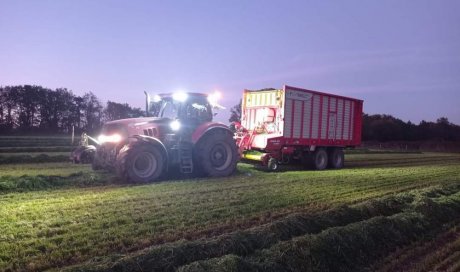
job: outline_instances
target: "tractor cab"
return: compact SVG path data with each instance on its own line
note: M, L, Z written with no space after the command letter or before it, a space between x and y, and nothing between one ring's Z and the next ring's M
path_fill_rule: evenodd
M212 122L213 118L213 109L216 105L212 102L212 95L209 95L197 93L176 93L172 94L165 94L155 95L152 100L148 94L146 97L146 111L147 115L163 119L168 119L170 122L170 128L174 131L192 132L194 128L198 127L201 124L208 122Z

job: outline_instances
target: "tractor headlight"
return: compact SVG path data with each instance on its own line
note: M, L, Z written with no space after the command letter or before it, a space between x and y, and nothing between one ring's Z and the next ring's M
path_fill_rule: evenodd
M172 121L170 124L170 128L174 131L178 131L181 127L181 123L177 120Z
M107 135L101 134L98 138L99 143L103 144L104 143L117 143L121 141L122 140L122 136L118 134Z

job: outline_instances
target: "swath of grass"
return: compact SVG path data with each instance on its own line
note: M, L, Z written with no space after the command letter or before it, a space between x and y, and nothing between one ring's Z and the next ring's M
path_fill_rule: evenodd
M22 153L26 152L31 153L36 153L41 152L39 153L58 152L71 152L74 148L75 150L75 146L66 145L64 146L36 146L16 147L12 146L6 147L0 147L0 154L9 153Z
M71 145L71 137L67 136L9 136L0 136L0 147L33 147L56 146L66 146ZM74 140L74 145L77 145L80 139L78 136Z
M297 171L277 173L268 173L257 171L251 166L243 164L238 165L241 174L223 179L200 179L121 187L105 186L4 194L0 195L0 227L7 240L0 240L0 269L23 270L39 270L84 262L95 256L114 254L125 254L151 246L185 239L194 240L252 227L285 217L294 212L308 212L313 214L344 204L350 204L403 191L440 185L460 184L459 163L436 161L398 167L386 167L384 162L368 168L356 168L337 171ZM43 164L39 166L29 165L26 172L34 174L46 172L49 176L61 165L60 173L74 173L77 166L61 164ZM25 165L0 166L14 175ZM379 155L363 155L371 160ZM420 154L420 159L426 158L426 154ZM405 157L397 156L404 162Z
M363 268L376 259L386 255L402 245L406 245L430 233L442 230L442 224L457 220L460 215L460 192L449 196L443 196L438 199L422 198L414 205L413 209L391 216L380 216L341 227L330 228L316 235L308 235L279 243L268 249L262 250L249 257L244 257L233 255L229 255L204 261L195 262L179 268L178 271L320 271L353 271Z
M11 177L30 176L36 176L40 175L47 176L67 176L76 173L81 172L88 173L93 172L90 165L86 164L72 164L69 162L61 162L57 163L48 163L32 164L28 163L12 164L0 165L0 177L11 176Z
M119 183L119 181L108 175L100 172L94 173L77 172L64 177L62 176L46 176L42 175L32 176L22 176L18 177L6 176L0 176L0 194L4 193L17 192L40 191L42 190L70 187L80 187L99 186L117 183Z
M36 154L32 155L28 154L19 154L1 155L0 158L0 164L7 164L30 163L42 163L57 162L70 161L69 157L70 153L68 154Z
M269 224L220 236L214 239L205 239L194 241L184 241L172 244L167 244L152 248L124 258L115 262L113 257L107 257L110 261L99 260L99 263L90 263L72 268L72 271L145 271L151 270L158 271L172 271L179 266L196 261L229 254L244 256L252 253L256 250L266 248L280 241L288 240L296 236L319 232L330 227L347 225L351 223L368 219L372 217L385 215L386 216L401 212L408 207L415 198L428 195L432 197L453 194L459 190L460 186L452 186L443 188L435 188L428 190L419 190L411 192L369 201L349 207L343 206L315 214L310 214L295 213Z
M455 266L455 262L460 261L460 227L458 225L430 239L419 241L408 246L400 249L381 260L375 263L366 270L371 271L387 272L388 271L410 271L414 272L419 271L448 271Z

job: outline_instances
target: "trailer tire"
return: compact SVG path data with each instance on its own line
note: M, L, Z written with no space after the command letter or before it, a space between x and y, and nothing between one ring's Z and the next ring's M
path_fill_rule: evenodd
M117 175L126 181L130 181L136 183L141 183L152 182L158 179L164 171L164 160L162 156L162 152L156 147L150 144L144 143L140 144L136 144L126 149L126 151L120 154L117 160L116 165Z
M343 168L344 164L344 153L342 149L340 148L333 148L330 153L329 156L329 160L328 164L329 168L335 169L339 169Z
M325 149L323 148L318 148L315 152L313 156L313 165L316 170L323 170L327 167L328 163L328 155Z
M239 155L235 141L230 133L222 129L215 129L214 131L210 131L208 135L204 135L194 150L195 163L196 163L200 172L205 175L213 177L222 177L231 175L235 170Z
M274 158L270 158L268 161L267 167L269 171L270 171L274 172L279 170L279 166L278 161Z

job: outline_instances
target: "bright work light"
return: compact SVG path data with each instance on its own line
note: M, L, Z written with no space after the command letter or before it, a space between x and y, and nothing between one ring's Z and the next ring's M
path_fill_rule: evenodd
M161 96L157 95L154 95L153 100L155 102L160 102L162 100Z
M183 92L175 92L177 93L173 93L172 97L174 98L172 99L179 101L179 102L183 102L187 100L188 96L188 94Z
M213 93L208 95L208 102L213 106L218 105L218 101L221 97L222 96L220 92L216 91Z
M181 123L177 120L175 120L171 122L170 125L170 126L173 131L178 131L181 127Z

